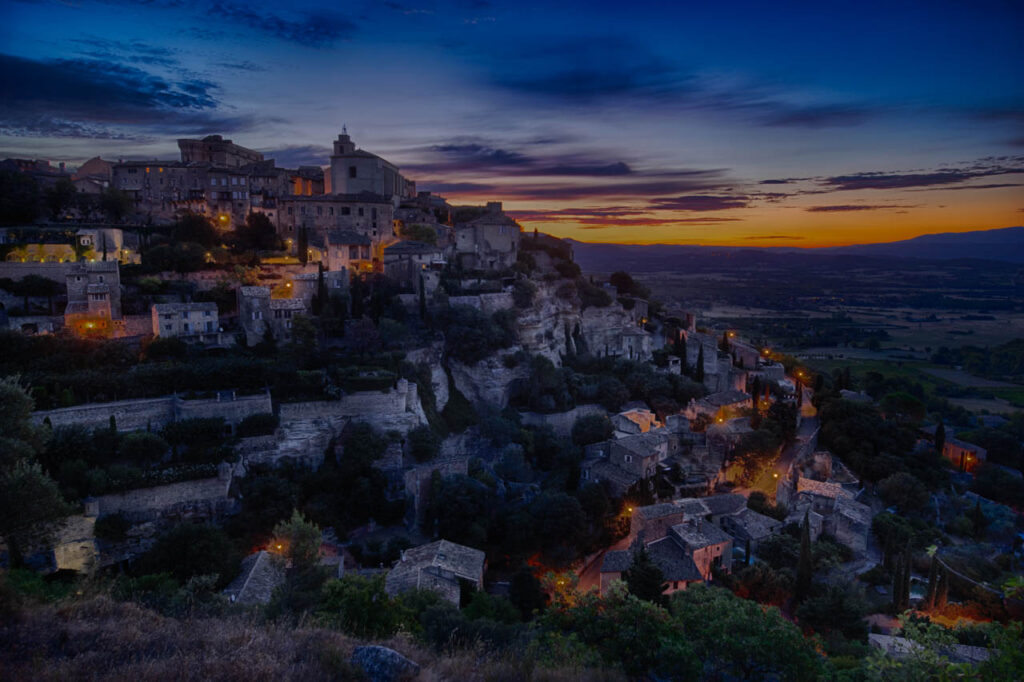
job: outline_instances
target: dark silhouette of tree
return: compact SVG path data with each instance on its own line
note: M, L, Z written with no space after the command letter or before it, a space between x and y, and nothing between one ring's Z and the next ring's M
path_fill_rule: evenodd
M660 605L667 605L667 599L663 593L667 586L664 580L664 575L661 570L653 561L645 548L642 547L634 553L631 565L623 574L623 578L629 592L639 598Z
M814 568L811 547L809 520L809 512L805 512L805 516L801 529L800 552L798 563L794 598L798 604L809 596L812 585Z
M300 227L298 235L297 248L297 254L298 260L303 264L308 263L309 253L308 231L306 227Z
M66 178L61 178L52 186L45 191L44 196L45 202L53 220L59 220L67 210L75 205L77 199L78 193L70 179Z
M928 550L930 561L927 590L922 607L926 611L931 611L935 606L939 576L939 562L937 554L937 548L933 544Z
M699 348L694 377L696 381L702 383L705 377L704 362L704 347L702 343Z
M0 172L0 225L15 225L32 223L36 218L39 212L40 202L40 192L37 182L30 176L20 172L4 170Z
M934 442L936 451L941 455L943 451L946 440L946 434L943 421L940 421L936 429Z

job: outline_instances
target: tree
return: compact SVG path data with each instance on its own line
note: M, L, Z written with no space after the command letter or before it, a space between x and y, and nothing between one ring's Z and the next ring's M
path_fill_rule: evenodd
M220 238L210 220L204 216L196 213L186 212L171 226L171 238L179 244L191 241L204 247L211 247L220 243Z
M895 505L901 513L905 514L922 510L928 502L930 498L928 490L918 478L908 472L898 472L887 477L880 482L878 486L879 494L888 505Z
M576 419L571 431L573 444L584 446L604 441L611 438L614 430L608 417L604 415L586 415Z
M542 611L547 604L547 596L541 588L541 583L534 575L530 567L525 565L511 577L509 588L509 597L513 604L519 609L522 620L527 621L532 619L534 615Z
M946 438L944 423L940 421L937 427L934 440L935 450L941 455L944 449Z
M752 601L739 598L722 588L695 585L687 590L676 592L669 597L673 631L687 640L700 664L697 674L677 679L775 679L807 682L826 678L826 670L813 639L805 638L797 627L785 619L776 607L766 608Z
M422 425L409 431L407 436L410 448L410 453L417 462L426 462L432 460L437 454L440 448L440 440L430 427L426 425Z
M218 585L224 587L237 575L240 558L231 541L223 530L211 525L198 525L190 523L182 523L159 537L153 547L136 561L133 570L136 574L168 573L182 584L195 576L216 575Z
M255 260L257 251L274 249L278 244L278 239L276 231L268 216L262 213L250 211L246 218L245 224L236 229L236 240L240 248L253 251L253 259Z
M609 283L616 288L619 295L627 295L633 292L635 283L630 274L624 271L616 271L609 276Z
M40 200L40 191L37 183L34 178L24 173L8 170L0 170L0 225L8 226L32 223L38 215Z
M797 609L796 614L801 624L817 633L827 636L837 632L847 639L866 642L868 633L868 627L864 619L868 609L860 588L855 585L828 585L820 594L807 598Z
M56 484L43 470L36 458L41 453L48 433L32 424L30 417L34 404L30 396L14 377L0 378L0 535L6 540L11 563L15 567L20 566L24 560L23 552L29 545L47 539L56 521L71 513L72 509L65 502Z
M328 580L323 586L317 614L325 623L353 636L366 639L383 639L394 633L402 622L403 614L401 607L386 594L384 587L384 574L372 576L348 575L339 580Z
M930 558L927 591L922 606L923 610L930 611L934 609L936 599L939 575L939 562L937 554L937 545L932 545L927 548L927 553Z
M699 349L694 377L696 381L702 383L705 377L704 360L704 347L702 343L699 348Z
M305 226L299 228L296 250L298 259L303 265L308 262L309 254L308 230Z
M813 578L813 559L811 551L811 546L809 520L809 513L805 511L805 516L801 529L800 548L794 597L798 604L805 600L810 594Z
M630 594L649 602L663 606L667 605L667 600L664 594L667 584L664 580L664 575L660 568L653 562L645 547L641 547L633 556L630 566L622 575Z
M275 549L285 554L292 562L293 567L300 569L308 569L318 564L322 533L317 525L310 522L296 509L289 520L279 522L274 528L273 534L274 538L273 545Z
M66 178L61 178L44 192L44 199L51 216L52 220L59 220L67 210L75 205L78 193L71 180Z
M170 447L165 440L156 434L146 432L128 433L120 439L117 451L117 458L136 463L143 463L147 464L159 462Z
M126 193L110 187L103 190L99 196L99 206L101 211L111 223L120 223L132 208L132 198Z

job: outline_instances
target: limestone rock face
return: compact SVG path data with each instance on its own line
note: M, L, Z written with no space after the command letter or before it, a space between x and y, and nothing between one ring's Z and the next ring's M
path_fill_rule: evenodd
M448 401L449 395L448 379L442 363L444 345L442 341L429 347L414 349L407 354L406 360L414 364L424 363L430 367L431 375L430 379L435 399L435 405L438 412L444 409Z
M501 358L505 355L515 353L518 349L513 347L502 351L470 366L454 360L449 360L449 367L454 384L471 403L488 405L500 408L507 406L509 399L512 382L520 378L526 378L529 374L529 367L521 365L511 368L506 367Z
M383 646L369 645L356 647L351 658L352 665L360 667L370 682L396 682L413 679L418 676L420 669L419 665L391 649Z

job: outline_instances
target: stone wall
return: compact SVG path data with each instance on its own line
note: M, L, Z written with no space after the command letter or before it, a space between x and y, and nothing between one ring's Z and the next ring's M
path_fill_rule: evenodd
M282 427L288 422L322 418L348 418L366 422L381 431L396 430L404 433L426 422L416 385L404 379L399 379L396 387L387 391L366 391L347 394L339 400L280 404L279 412Z
M566 412L547 414L532 412L520 412L523 424L536 427L549 426L560 436L570 436L573 426L578 418L593 415L608 415L607 410L600 405L594 404L587 404L578 406Z
M227 423L236 426L245 417L262 413L271 413L273 409L269 393L236 397L231 400L212 399L186 400L173 396L102 403L91 403L72 407L33 412L32 416L35 423L41 423L48 417L52 426L80 425L93 429L108 426L112 415L119 431L156 430L174 421L193 418L223 417Z
M231 475L174 483L155 487L135 489L121 493L105 495L86 501L86 515L100 517L120 513L134 523L141 523L169 517L178 520L197 518L217 518L228 512L233 505L228 495L232 479Z
M444 345L442 341L425 348L414 349L406 354L406 360L417 365L423 363L428 365L431 372L430 379L435 401L435 406L438 413L445 408L449 398L449 387L447 373L442 365L443 351Z
M492 314L497 311L515 307L511 292L496 292L476 295L460 296L451 296L448 300L450 306L469 306L488 314Z
M63 263L27 263L1 261L0 266L0 278L9 278L13 280L19 280L28 275L32 274L40 276L58 283L63 286L66 282L66 276L74 264L69 262Z

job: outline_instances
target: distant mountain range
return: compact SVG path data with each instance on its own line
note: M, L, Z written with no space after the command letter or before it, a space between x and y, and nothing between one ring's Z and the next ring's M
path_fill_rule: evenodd
M911 239L892 242L821 248L700 246L692 245L637 245L592 243L569 240L573 245L576 260L583 270L597 272L620 269L639 272L673 270L673 262L682 257L688 260L701 255L744 260L770 260L782 255L819 256L857 256L875 259L901 259L936 260L971 259L990 260L1024 264L1024 226L957 233L944 233L923 235Z

